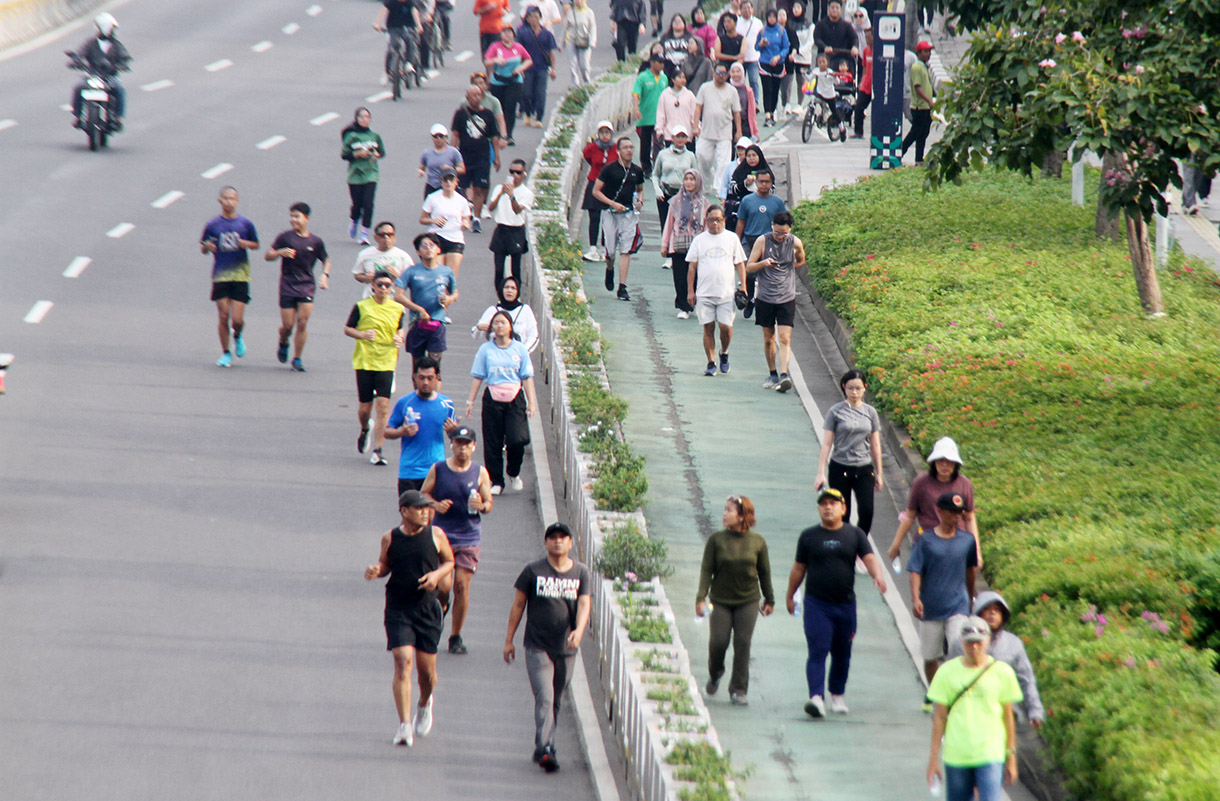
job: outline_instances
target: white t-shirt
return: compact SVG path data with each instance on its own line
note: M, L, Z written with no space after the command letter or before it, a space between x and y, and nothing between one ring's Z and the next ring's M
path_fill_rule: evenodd
M835 74L828 69L824 70L815 68L811 73L811 77L815 80L815 93L820 97L827 100L833 100L836 98L835 83Z
M740 96L737 89L728 83L718 89L711 80L701 86L696 97L696 104L702 107L699 138L711 141L730 140L733 134L733 113L742 111Z
M444 190L439 190L427 196L423 206L423 211L433 218L441 218L445 219L444 226L430 225L428 231L439 235L450 242L464 243L464 236L461 224L463 217L471 217L473 213L469 201L459 193L455 192L453 196L448 198L444 196Z
M519 214L513 211L511 200L506 197L501 198L492 213L494 221L498 224L509 226L524 226L526 222L525 209L531 208L534 201L534 192L524 183L514 188L513 194L518 204L523 207L523 211ZM489 204L504 194L504 183L498 183L492 190L488 200Z
M405 251L395 246L383 252L375 246L370 246L360 251L356 260L352 271L354 275L373 275L380 269L391 273L395 279L408 267L414 264L414 259ZM364 292L362 297L367 298L373 296L372 287L370 283L364 285Z
M697 298L724 301L732 298L738 285L735 264L747 261L740 241L736 235L725 230L715 235L705 231L695 236L690 245L686 258L688 262L697 265L695 293Z
M756 16L752 16L748 22L742 17L738 17L737 28L737 33L741 34L743 38L742 52L744 62L751 63L759 61L760 57L756 44L757 37L763 30L765 26L763 20Z

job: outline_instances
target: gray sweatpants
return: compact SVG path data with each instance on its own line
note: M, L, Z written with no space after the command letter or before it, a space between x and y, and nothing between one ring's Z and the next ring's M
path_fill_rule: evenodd
M526 667L535 700L535 750L554 746L554 735L562 697L571 679L576 655L553 655L541 650L526 648Z

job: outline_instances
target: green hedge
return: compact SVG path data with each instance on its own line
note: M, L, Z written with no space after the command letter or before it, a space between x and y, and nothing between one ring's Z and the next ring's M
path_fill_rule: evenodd
M804 241L815 288L854 330L857 363L868 372L878 407L910 430L914 447L924 454L940 435L957 439L976 490L987 576L1019 613L1013 625L1028 643L1051 715L1043 731L1074 792L1095 801L1216 799L1220 780L1220 685L1211 648L1220 644L1220 285L1211 269L1178 253L1160 276L1170 317L1150 322L1140 310L1125 246L1094 238L1092 197L1083 209L1070 205L1070 182L990 172L929 194L923 191L923 172L909 169L866 179L796 208L796 232Z

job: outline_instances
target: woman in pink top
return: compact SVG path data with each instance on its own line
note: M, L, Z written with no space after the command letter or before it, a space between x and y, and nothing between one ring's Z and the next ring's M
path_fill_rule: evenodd
M871 102L871 97L873 78L873 34L871 25L866 18L864 34L866 44L861 55L861 77L858 87L857 97L854 107L854 131L853 138L859 139L864 138L864 113Z
M523 45L516 41L516 33L511 25L507 25L501 30L500 39L489 47L484 55L485 68L490 81L491 93L501 101L506 129L505 134L510 145L514 144L513 138L517 106L523 81L523 75L532 65L532 61Z
M672 128L680 125L688 132L694 130L696 121L695 115L696 97L687 87L687 76L679 69L675 73L672 86L665 88L661 93L657 107L655 128L657 140L671 145L673 139ZM688 148L693 152L694 144L688 144Z
M702 6L696 6L691 15L690 33L701 39L704 53L711 55L718 38L715 28L707 23L706 13Z

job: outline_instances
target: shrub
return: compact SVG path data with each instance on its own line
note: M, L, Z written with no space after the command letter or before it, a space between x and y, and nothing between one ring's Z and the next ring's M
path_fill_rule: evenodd
M672 574L673 568L668 562L668 550L665 541L646 537L634 521L626 521L617 527L604 541L595 559L595 568L604 578L623 579L629 571L643 580L649 580L655 577L666 577Z
M627 442L612 442L597 451L594 470L596 475L593 485L593 496L599 509L611 511L633 511L641 506L648 487L644 457L635 453Z

